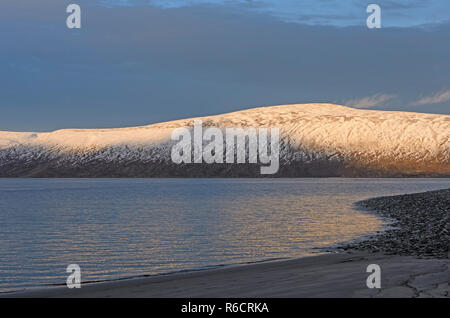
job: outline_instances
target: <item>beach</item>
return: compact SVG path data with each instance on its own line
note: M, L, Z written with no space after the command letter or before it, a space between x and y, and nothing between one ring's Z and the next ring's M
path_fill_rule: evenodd
M168 297L183 298L210 297L214 298L253 297L271 298L284 297L449 297L450 290L449 285L450 269L448 260L420 259L409 256L391 256L358 252L350 253L321 255L292 260L268 262L215 269L115 281L83 284L80 289L69 289L65 286L1 295L5 297ZM381 289L369 289L366 285L366 280L370 273L366 273L366 269L369 264L378 264L381 269Z
M343 245L337 252L309 257L221 267L212 269L183 272L110 281L85 283L78 289L70 289L65 286L59 286L0 294L0 297L185 297L222 297L226 298L241 297L424 297L450 297L450 280L448 226L450 189L413 194L376 198L363 201L357 204L393 220L391 228L377 235L353 244ZM366 268L371 264L379 265L381 272L381 288L368 288L366 281L370 274Z

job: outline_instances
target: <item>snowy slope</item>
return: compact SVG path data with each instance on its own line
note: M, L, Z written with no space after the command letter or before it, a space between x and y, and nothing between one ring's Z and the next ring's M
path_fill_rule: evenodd
M282 143L279 176L390 176L415 175L450 175L450 116L431 114L361 110L330 104L301 104L256 108L215 116L201 117L204 126L213 126L222 128L249 127L279 128ZM209 167L198 165L191 167L174 166L170 161L171 133L175 127L192 127L194 118L139 127L112 129L67 129L46 133L0 132L0 176L194 176L252 176L253 171L251 165L242 165L238 167L213 165Z

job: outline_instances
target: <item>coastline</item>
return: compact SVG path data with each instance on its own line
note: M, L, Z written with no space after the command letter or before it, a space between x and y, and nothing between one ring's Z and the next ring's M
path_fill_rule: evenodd
M388 228L380 233L367 239L351 244L344 245L338 248L345 250L366 250L373 253L380 252L390 255L401 255L414 256L422 258L428 258L449 259L450 247L450 189L437 190L410 194L378 197L356 202L357 206L367 211L372 211L381 217L392 221Z
M389 256L377 253L357 252L355 253L328 254L295 259L205 270L131 279L85 284L79 289L69 289L64 286L44 289L2 294L0 297L10 298L21 297L54 298L64 297L87 298L123 297L132 298L138 297L165 298L217 298L254 297L266 298L293 297L449 297L450 290L448 282L450 275L449 261L441 259L420 259L410 256ZM366 285L366 280L369 274L365 270L369 264L378 264L381 268L381 289L369 289Z
M450 189L446 189L413 194L374 198L358 202L358 205L395 221L394 227L370 238L339 247L342 252L285 260L280 260L192 271L178 272L161 275L82 284L82 289L69 289L65 286L53 287L0 294L0 297L188 297L223 297L227 298L240 297L310 297L450 297L450 264L448 250L448 220L450 212ZM366 285L366 280L369 275L366 271L369 264L378 264L381 269L381 289L369 289Z

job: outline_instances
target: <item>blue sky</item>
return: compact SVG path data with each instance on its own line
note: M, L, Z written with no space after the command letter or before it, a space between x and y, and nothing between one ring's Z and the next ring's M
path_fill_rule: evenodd
M97 0L95 4L109 8L122 7L152 6L167 9L208 6L217 10L232 9L237 12L259 13L271 16L285 22L314 25L354 26L365 22L366 17L363 13L369 4L376 3L386 10L383 19L383 26L388 27L402 27L422 25L433 23L450 22L450 1L442 0L365 0L170 0Z
M246 1L177 0L173 1L79 0L3 0L0 4L0 88L0 130L46 131L61 128L86 128L132 126L187 117L222 113L256 106L313 102L334 102L360 108L426 112L450 114L450 24L449 20L450 1L336 1L328 0L308 1L258 0ZM66 27L66 5L77 2L82 7L82 29L72 31ZM365 25L367 3L378 3L382 10L382 29L368 29Z

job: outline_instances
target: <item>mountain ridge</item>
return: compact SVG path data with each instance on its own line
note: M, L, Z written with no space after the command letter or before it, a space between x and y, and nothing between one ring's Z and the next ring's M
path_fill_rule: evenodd
M280 129L280 171L273 177L367 177L450 176L450 115L444 115L404 112L355 109L340 105L315 103L271 106L247 109L219 115L182 119L143 126L105 129L62 129L51 132L0 132L0 177L259 177L259 164L175 164L171 162L170 151L175 142L170 138L173 129L183 127L192 128L195 119L201 119L204 127L233 128L250 128L275 127Z

